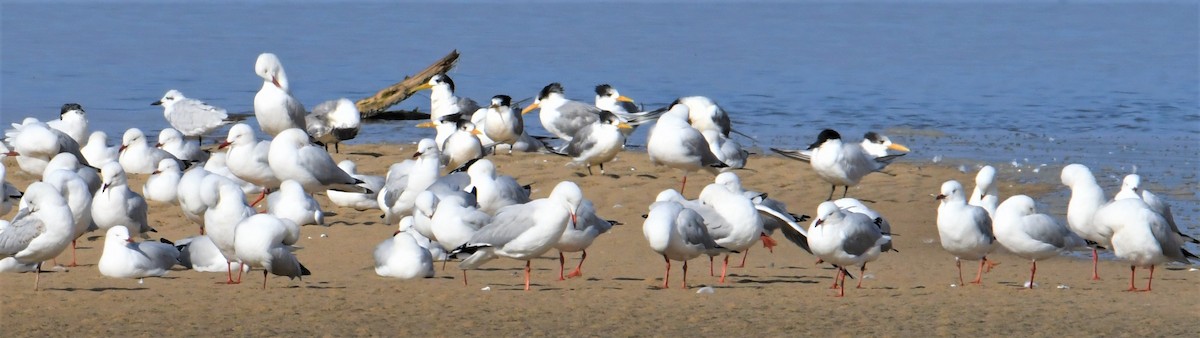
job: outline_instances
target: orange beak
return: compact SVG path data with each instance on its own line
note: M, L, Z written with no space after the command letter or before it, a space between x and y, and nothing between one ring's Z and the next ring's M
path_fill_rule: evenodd
M227 141L223 141L223 142L219 144L218 149L223 149L229 146L231 143Z

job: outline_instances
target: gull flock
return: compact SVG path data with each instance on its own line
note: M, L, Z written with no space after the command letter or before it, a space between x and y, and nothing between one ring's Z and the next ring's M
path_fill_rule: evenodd
M353 101L343 98L322 103L309 112L292 94L280 57L267 52L258 57L253 70L264 82L252 101L258 127L230 121L227 112L171 89L157 101L171 127L161 131L153 144L139 128L129 128L114 147L103 131L89 132L85 110L78 103L63 104L58 121L27 118L6 130L0 158L13 157L18 169L40 179L27 186L0 185L0 215L16 214L0 223L0 272L35 272L34 290L39 289L43 264L71 248L74 268L76 240L93 231L103 232L104 247L97 266L102 275L113 278L160 277L179 269L226 273L225 284L241 284L243 272L262 271L264 290L271 275L299 279L315 273L302 263L307 252L297 251L301 225L332 226L316 194L323 193L332 204L361 211L379 210L385 223L398 229L374 248L374 270L379 276L406 279L433 277L436 262L458 261L464 285L468 285L467 272L501 257L525 262L523 288L530 290L533 259L559 251L559 280L581 276L589 245L621 222L603 218L578 184L564 179L544 198L535 198L519 178L500 173L488 157L515 151L559 154L592 174L624 152L626 137L638 126L649 125L646 153L652 163L682 171L679 189L661 190L640 221L647 246L666 263L661 288L669 288L672 261L682 263L681 287L687 289L688 260L708 255L711 275L715 276L715 258L724 254L718 283L726 283L730 255L742 253L742 262L757 242L771 248L775 232L835 269L834 286L844 296L846 277L865 273L868 265L893 249L890 223L860 200L847 197L848 189L910 150L873 131L857 143L828 128L807 149L770 149L786 157L803 162L831 187L827 202L795 209L811 210L814 216L791 214L785 203L742 187L739 176L750 154L734 138L730 114L709 97L683 97L660 109L644 111L609 84L597 85L594 104L567 99L563 85L554 82L542 88L531 105L520 110L509 95L495 95L485 107L454 94L455 84L447 74L438 74L413 91L430 90L431 119L418 126L434 128L434 137L420 140L415 154L391 165L383 175L360 173L353 161L335 162L326 148L356 137L361 120ZM1061 183L1072 190L1065 224L1038 210L1034 199L1020 194L1002 200L995 185L995 168L983 166L971 191L955 180L946 181L937 193L936 226L942 246L954 261L963 284L961 261L979 261L974 284L995 264L989 258L1001 248L1030 262L1029 288L1034 288L1038 262L1075 250L1092 251L1094 279L1098 279L1098 250L1108 250L1131 267L1130 290L1150 291L1155 267L1197 259L1183 244L1200 242L1181 232L1166 201L1141 187L1141 176L1129 175L1113 199L1108 198L1087 166L1072 163L1062 169ZM178 240L153 241L146 200L177 205L198 234ZM684 198L689 173L706 172L716 176L694 199ZM549 137L531 136L525 127L524 115L535 111ZM201 139L231 123L219 146L201 149ZM580 264L566 274L565 253L581 252ZM1145 290L1135 286L1137 267L1150 270ZM146 175L140 190L129 185L130 175ZM833 200L838 186L843 187L842 199ZM8 169L0 162L0 181Z

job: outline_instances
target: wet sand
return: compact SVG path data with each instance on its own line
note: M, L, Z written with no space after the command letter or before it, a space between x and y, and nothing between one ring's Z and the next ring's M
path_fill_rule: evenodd
M569 159L552 155L520 154L491 156L500 171L534 187L533 197L544 197L559 180L571 180L579 184L604 217L624 223L598 239L589 251L582 277L559 282L556 251L534 261L532 292L523 291L522 262L500 259L470 273L466 287L453 261L434 278L404 281L379 277L373 272L372 249L396 230L394 225L381 224L379 210L362 211L332 207L324 196L317 197L326 208L329 227L304 226L297 256L314 274L301 281L271 276L264 291L260 271L250 272L241 285L224 285L225 275L181 270L143 282L102 277L96 266L104 240L80 241L79 267L42 274L41 291L33 291L33 274L0 274L0 321L6 336L256 336L268 335L385 336L431 335L442 336L552 335L557 336L803 336L814 335L861 336L1012 336L1200 336L1200 272L1178 267L1156 269L1153 292L1122 292L1129 284L1129 267L1117 261L1102 261L1100 281L1090 281L1090 261L1064 256L1039 263L1036 290L1020 288L1029 276L1029 263L1006 252L991 256L1002 264L985 276L983 285L958 286L953 257L939 247L935 225L938 187L949 178L972 185L974 173L961 173L952 167L899 162L882 174L870 175L848 195L865 201L892 222L896 249L869 265L862 289L849 288L841 299L829 287L835 272L776 233L780 245L771 253L756 245L743 268L732 268L727 284L718 284L702 258L691 261L687 289L679 288L680 264L673 264L670 289L662 289L663 259L650 250L641 232L642 214L659 190L679 187L679 171L650 165L644 153L626 152L607 167L609 175L584 176L585 168L565 166ZM764 191L787 204L793 213L813 214L830 188L805 165L775 156L755 156L739 174L747 188ZM334 159L355 159L361 172L381 175L389 164L411 156L414 145L351 145ZM197 233L197 227L184 219L176 206L151 202L151 221L159 236L174 240ZM1061 186L1015 184L1003 175L998 183L1003 198L1020 192L1038 198ZM713 175L693 173L685 195L693 199ZM14 160L5 158L10 181L24 188L32 178L16 169ZM964 262L964 278L973 278L974 262ZM145 176L135 176L130 185L139 191ZM568 253L568 269L578 262L579 253ZM713 294L696 294L700 286L713 286ZM60 265L70 261L69 250L56 260ZM1146 271L1139 270L1138 287L1144 287ZM1041 210L1054 215L1063 210Z

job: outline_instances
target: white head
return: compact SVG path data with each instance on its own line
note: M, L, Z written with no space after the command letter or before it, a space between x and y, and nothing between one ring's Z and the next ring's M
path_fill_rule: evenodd
M957 180L950 180L945 182L941 185L940 194L935 198L941 201L941 203L956 202L966 203L966 194L963 190L963 186Z
M1076 184L1087 182L1095 183L1095 178L1089 168L1081 164L1071 164L1063 167L1060 178L1063 184L1069 187L1072 187Z
M485 158L484 159L480 159L471 165L467 170L468 175L471 177L487 178L494 179L496 176L494 163Z
M119 163L114 161L106 164L101 168L100 175L103 183L101 191L107 191L110 187L117 186L122 186L127 184L127 181L125 173L123 169Z
M170 89L159 101L151 104L157 105L161 105L165 107L169 107L182 100L186 98L180 91L174 89Z
M981 190L986 191L994 182L995 177L996 173L996 169L990 165L986 165L979 170L976 176L975 181L976 186Z
M687 200L677 191L673 189L667 189L660 192L656 197L655 202L674 201L678 202Z
M816 219L814 220L813 227L819 226L829 221L840 219L843 214L840 208L832 201L825 201L818 206Z
M242 123L237 123L230 128L226 140L218 148L224 148L233 145L254 144L257 140L252 129L249 125Z
M95 144L103 146L107 146L107 134L103 131L93 131L90 135L87 144Z
M130 128L123 134L121 150L123 150L128 147L135 144L145 144L146 142L145 136L144 132L137 128Z
M1114 200L1127 199L1141 199L1140 176L1136 174L1125 175L1122 185L1118 193L1114 196Z
M576 225L576 213L583 199L583 195L581 189L574 182L568 181L563 181L556 185L550 194L549 198L558 200L564 202L564 207L568 209L570 213L571 223Z
M279 88L285 91L289 91L288 81L281 63L279 59L275 54L269 53L262 53L257 58L255 66L255 73L263 79L265 83L270 83Z
M309 135L304 130L297 128L289 128L276 135L272 142L272 147L277 144L286 145L297 149L309 145Z
M419 141L417 151L413 156L413 158L423 157L436 159L440 154L436 141L426 138Z
M169 146L177 146L183 143L183 137L182 133L177 130L169 127L164 129L159 133L158 140L156 147Z
M72 171L74 171L80 168L80 164L77 157L70 153L58 153L48 163L42 174L45 175L53 171L61 169Z
M178 173L182 171L179 165L178 161L172 158L166 158L161 160L160 160L155 171L151 174L170 173Z
M127 243L132 243L133 241L130 235L129 231L127 227L123 225L118 225L112 227L108 229L106 233L106 237L105 242L107 246L110 243L123 246Z
M416 198L414 202L414 206L425 215L432 217L439 202L439 200L433 192L429 191L422 191Z

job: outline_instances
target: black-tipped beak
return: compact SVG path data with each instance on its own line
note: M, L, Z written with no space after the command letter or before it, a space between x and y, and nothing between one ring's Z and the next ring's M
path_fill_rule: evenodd
M158 101L152 102L150 105L154 106L161 105L164 103L160 100Z
M946 198L946 195L940 194L935 197L935 200L942 200Z

